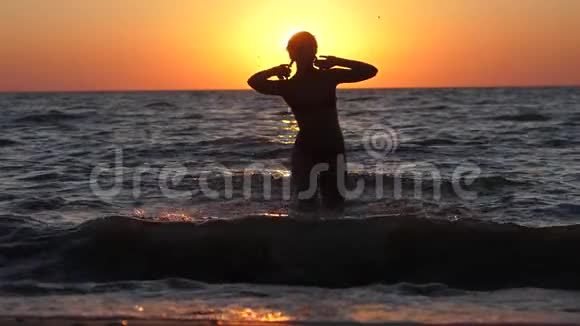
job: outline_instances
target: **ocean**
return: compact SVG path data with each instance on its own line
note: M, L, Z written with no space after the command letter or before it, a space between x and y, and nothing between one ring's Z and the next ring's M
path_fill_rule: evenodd
M288 198L289 158L298 126L282 99L244 91L136 92L0 94L0 316L188 320L256 321L427 322L580 322L580 264L576 262L580 243L580 173L580 88L471 88L462 89L380 89L338 90L338 109L347 149L349 200L343 215L296 212Z

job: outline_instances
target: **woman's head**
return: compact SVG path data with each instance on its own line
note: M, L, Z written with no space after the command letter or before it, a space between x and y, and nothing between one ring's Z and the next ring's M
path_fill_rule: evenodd
M302 31L304 32L299 32L293 35L288 42L287 49L291 60L295 61L299 63L312 63L316 58L318 47L316 39L313 35L308 32Z

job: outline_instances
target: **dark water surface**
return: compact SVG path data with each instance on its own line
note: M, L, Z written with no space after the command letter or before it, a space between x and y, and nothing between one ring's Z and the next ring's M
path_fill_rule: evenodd
M259 285L193 281L183 271L227 256L234 266L221 280L253 280L246 273L256 267L256 254L241 251L235 260L231 239L205 246L201 230L192 230L197 254L193 262L186 253L193 242L181 233L156 225L155 221L201 223L259 215L265 221L254 226L258 235L272 219L294 217L285 196L291 147L298 127L282 100L244 91L218 92L81 93L51 94L1 94L0 104L0 315L65 316L116 316L152 318L253 320L450 321L580 321L580 292L572 291L579 276L565 275L560 279L572 281L553 289L501 287L477 292L478 285L460 286L437 281L419 284L389 280L346 288L294 285ZM580 224L580 88L499 88L495 89L343 90L338 93L340 117L348 153L350 183L364 185L363 191L349 201L345 218L357 220L357 227L370 235L376 228L367 219L371 216L422 218L455 222L478 221L539 227ZM257 245L273 262L301 261L299 265L283 265L277 271L285 275L299 275L316 268L316 263L305 270L288 269L306 266L292 250L283 250L269 242ZM292 247L313 234L325 235L335 231L321 222L315 232L299 223L301 229L288 230L285 246ZM316 257L307 258L324 266L341 254L323 248L339 247L337 241L319 245L309 237ZM121 231L132 241L117 243L102 235ZM352 240L352 248L364 248L364 236ZM344 254L345 263L354 259L351 252ZM570 241L571 253L579 243ZM372 257L383 258L382 250Z

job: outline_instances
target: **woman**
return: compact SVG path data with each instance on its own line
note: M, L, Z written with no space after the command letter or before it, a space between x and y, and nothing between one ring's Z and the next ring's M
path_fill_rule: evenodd
M292 155L292 166L291 173L293 193L298 200L299 208L312 209L317 206L316 192L319 190L324 208L342 210L344 202L344 183L346 174L344 141L338 119L336 103L336 88L338 84L357 82L374 77L378 71L374 66L361 62L330 56L322 56L322 60L317 59L317 42L314 36L307 32L299 32L289 39L287 48L291 61L290 65L282 65L256 73L247 81L251 87L262 94L282 96L291 109L298 123L299 129ZM291 66L294 61L297 65L297 73L290 79ZM276 75L279 80L268 80Z

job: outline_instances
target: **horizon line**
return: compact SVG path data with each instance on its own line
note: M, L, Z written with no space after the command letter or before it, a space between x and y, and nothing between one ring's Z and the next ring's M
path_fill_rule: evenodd
M212 89L185 89L136 89L108 89L64 90L0 90L0 94L16 94L39 93L127 93L150 92L222 92L231 91L235 92L246 91L254 91L250 88L226 88L222 89L218 88ZM580 87L580 84L548 84L546 85L536 84L530 85L487 85L465 86L411 86L407 87L403 86L383 87L345 87L337 88L337 90L382 90L427 89L486 89L509 88L576 88Z

